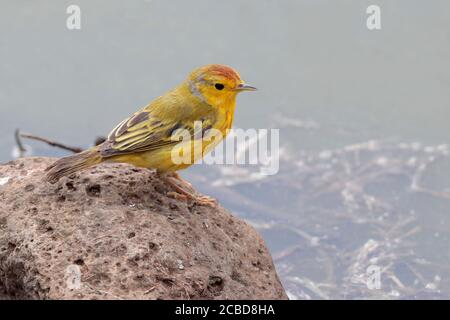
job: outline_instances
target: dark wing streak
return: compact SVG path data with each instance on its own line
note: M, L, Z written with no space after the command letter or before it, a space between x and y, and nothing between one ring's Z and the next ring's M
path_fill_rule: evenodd
M127 125L130 129L131 128L137 125L142 122L149 120L149 113L145 111L143 111L136 114L132 117L130 119L127 123Z
M102 156L107 158L113 156L154 150L164 146L175 145L179 141L172 141L169 132L174 126L172 123L164 123L157 119L151 119L150 114L146 111L141 111L123 121L109 134L108 139L103 145L100 151Z
M114 138L117 134L117 132L121 131L121 128L128 122L130 118L126 118L115 127L109 134L107 138L107 140L114 140Z
M133 153L151 151L159 148L178 144L180 141L176 139L172 140L171 137L178 129L183 129L188 130L192 138L196 138L198 135L203 136L207 130L213 127L214 119L201 119L202 123L202 127L196 128L188 124L182 124L175 122L163 122L163 120L152 118L151 113L144 110L121 122L110 134L107 141L103 145L100 151L103 157L109 157Z

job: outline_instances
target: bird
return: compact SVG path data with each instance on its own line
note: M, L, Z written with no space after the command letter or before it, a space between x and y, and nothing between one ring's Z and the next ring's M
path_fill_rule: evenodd
M179 176L177 171L187 168L203 157L215 147L229 132L233 124L237 94L246 91L256 91L256 88L245 83L238 72L229 66L218 64L210 64L198 68L191 72L185 80L173 89L155 99L143 108L119 123L109 134L104 142L96 146L76 154L59 159L47 168L45 179L51 183L55 183L64 177L104 162L123 163L153 170L173 188L175 192L202 205L213 205L217 203L211 197L196 194L191 185ZM182 143L179 138L174 138L175 132L182 132L190 138ZM184 154L190 161L175 161L174 154ZM214 139L204 137L206 132L214 131L220 133L214 135Z

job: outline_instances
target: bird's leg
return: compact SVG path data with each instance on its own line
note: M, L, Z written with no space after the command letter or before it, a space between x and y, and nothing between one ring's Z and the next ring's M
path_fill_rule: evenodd
M183 179L176 173L164 173L158 172L159 176L168 184L178 193L185 196L189 199L194 201L201 205L204 205L213 207L217 207L217 201L210 197L202 195L197 194L190 183ZM184 184L184 186L180 186L180 182Z
M184 179L176 172L172 172L171 175L174 178L178 180L187 186L188 188L193 190L193 188L192 184L188 182L188 181Z

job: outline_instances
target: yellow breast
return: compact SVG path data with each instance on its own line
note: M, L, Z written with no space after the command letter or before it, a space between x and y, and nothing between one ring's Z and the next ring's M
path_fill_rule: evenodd
M136 166L141 167L156 169L162 172L171 172L184 169L199 161L223 140L229 132L232 126L233 120L233 110L222 110L218 115L212 128L205 133L202 139L196 140L182 141L174 146L163 147L158 149L135 154L121 155L111 158L110 161L115 162L124 162L132 164Z

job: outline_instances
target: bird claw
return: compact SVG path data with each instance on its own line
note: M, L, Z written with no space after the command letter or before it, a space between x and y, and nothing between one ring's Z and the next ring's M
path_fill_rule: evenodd
M174 181L174 179L184 184L185 187L190 185L189 183L182 179L172 174L171 176L161 176L174 190L167 193L167 196L171 197L171 198L184 201L191 200L200 205L205 206L209 206L213 208L216 208L218 204L217 200L208 196L196 194L195 190L192 187L192 190L187 190Z
M169 191L168 193L167 191L167 196L173 199L177 200L184 201L186 202L188 199L189 198L185 195L178 192L173 191Z
M201 196L197 196L194 198L195 202L199 204L199 205L208 206L215 208L218 206L218 202L217 200L213 198L208 196L200 195Z

